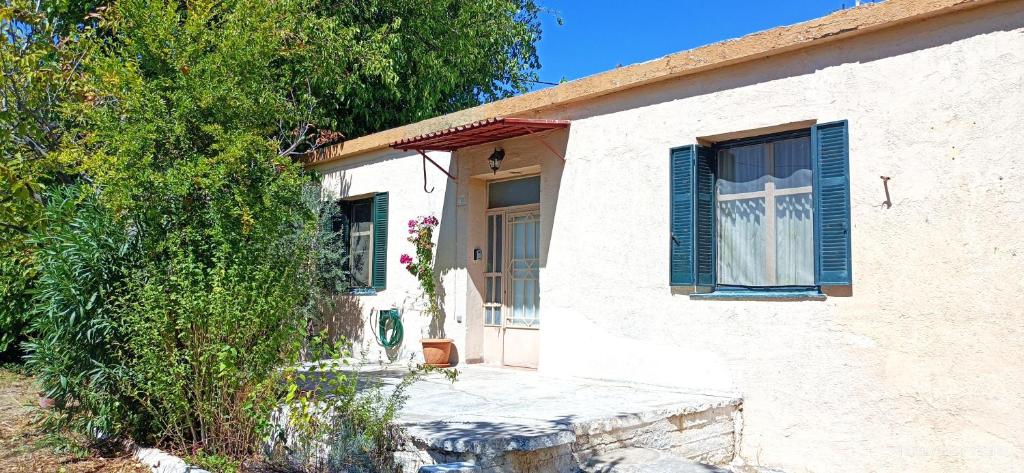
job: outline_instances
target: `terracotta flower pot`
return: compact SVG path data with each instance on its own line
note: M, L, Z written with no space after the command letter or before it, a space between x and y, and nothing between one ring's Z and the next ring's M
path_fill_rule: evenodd
M453 340L449 339L421 339L425 364L434 367L450 367L450 358Z

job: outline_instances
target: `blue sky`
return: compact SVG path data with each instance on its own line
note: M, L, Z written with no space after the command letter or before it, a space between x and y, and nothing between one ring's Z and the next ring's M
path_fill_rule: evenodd
M646 61L672 53L782 25L788 25L822 16L853 4L855 0L660 0L539 0L540 5L555 12L542 14L543 36L537 47L542 66L539 72L540 80L557 82L563 78L571 80L625 65ZM555 13L564 20L564 25L557 25Z

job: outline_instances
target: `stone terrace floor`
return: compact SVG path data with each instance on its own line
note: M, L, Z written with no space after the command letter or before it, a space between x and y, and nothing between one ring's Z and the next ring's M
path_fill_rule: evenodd
M633 383L564 377L552 377L531 371L462 364L458 380L453 383L436 373L412 385L407 392L408 400L398 416L398 423L405 427L409 435L432 447L449 451L500 450L532 450L573 442L576 432L610 427L610 423L639 423L652 421L683 412L700 412L724 406L737 405L740 401L737 397L699 394L676 388ZM391 368L363 368L363 372L374 372L387 384L397 384L406 370Z

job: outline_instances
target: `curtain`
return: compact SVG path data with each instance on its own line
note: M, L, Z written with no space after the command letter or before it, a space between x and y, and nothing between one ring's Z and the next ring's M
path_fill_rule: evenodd
M513 217L511 221L512 238L510 242L512 257L510 262L512 302L512 322L517 325L538 326L539 319L539 214Z
M813 228L812 214L813 202L810 192L796 195L781 196L776 198L776 237L775 241L776 251L776 278L775 285L803 285L808 286L814 284Z
M766 248L765 239L765 198L724 201L719 203L719 248L718 282L721 284L752 286L761 286L768 285L765 275Z
M718 156L717 203L718 284L749 286L813 285L813 200L811 189L810 148L809 137L721 149Z
M799 138L780 141L773 143L775 203L775 269L775 285L814 285L813 222L813 203L809 138Z

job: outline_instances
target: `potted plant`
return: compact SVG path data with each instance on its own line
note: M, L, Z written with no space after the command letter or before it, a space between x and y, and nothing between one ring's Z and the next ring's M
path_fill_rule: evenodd
M433 266L434 248L433 233L439 222L435 216L426 216L408 221L409 241L414 245L415 255L401 254L401 263L405 265L406 269L418 279L425 301L424 315L430 317L430 323L426 332L421 340L425 364L434 367L449 367L453 340L445 338L443 318L437 295L437 280Z

